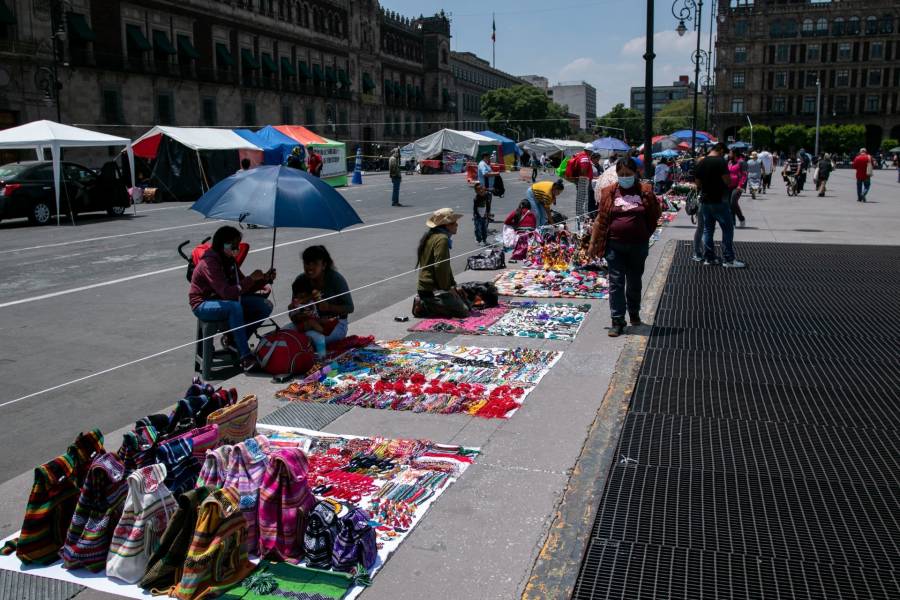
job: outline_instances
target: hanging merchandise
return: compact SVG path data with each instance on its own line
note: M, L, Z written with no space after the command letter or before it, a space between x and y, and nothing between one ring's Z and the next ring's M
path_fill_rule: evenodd
M231 455L234 447L231 445L224 445L212 450L208 450L197 481L197 486L208 485L215 487L223 487L227 472L227 467L230 461Z
M259 541L257 554L261 557L297 562L303 557L304 545L304 532L307 527L308 516L317 503L310 491L307 478L309 465L304 452L298 448L276 449L269 457L269 463L260 487L258 516L259 524Z
M36 468L34 472L34 480L26 507L24 520L18 539L4 547L4 554L10 554L14 548L18 559L27 564L49 564L57 560L75 511L81 489L94 458L103 453L103 437L98 429L80 434L64 454Z
M240 498L240 511L246 521L247 527L246 539L247 551L256 551L258 543L259 530L258 523L259 492L268 463L268 455L270 448L268 440L262 435L237 443L232 450L223 486L236 489Z
M128 491L121 518L115 529L106 562L106 576L123 580L129 583L136 583L146 572L149 558L157 550L170 518L175 512L178 506L174 497L165 485L166 467L161 464L155 464L131 473L127 480Z
M96 573L104 569L114 530L121 516L127 490L124 466L114 454L108 452L98 455L93 461L83 484L76 508L60 555L66 569L84 568Z
M219 444L236 444L255 435L258 406L257 397L253 395L247 395L237 402L229 406L221 408L210 414L207 420L207 424L217 424L219 432Z

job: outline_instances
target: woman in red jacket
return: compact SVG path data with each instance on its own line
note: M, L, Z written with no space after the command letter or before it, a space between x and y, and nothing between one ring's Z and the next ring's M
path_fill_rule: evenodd
M234 258L242 237L241 232L232 226L223 226L214 233L211 248L204 253L192 275L189 296L190 305L195 316L202 321L227 321L230 332L223 335L223 345L234 350L240 355L242 368L249 371L257 365L249 347L248 338L259 326L261 321L270 315L273 309L272 303L264 297L255 293L276 279L274 268L266 273L256 269L247 277L241 272Z
M649 239L656 228L661 211L659 203L649 183L641 183L638 179L638 166L632 157L618 159L616 164L617 182L602 189L597 216L593 226L590 249L591 258L605 257L608 265L609 285L609 299L612 321L608 336L616 337L624 333L626 308L633 326L641 326L640 311L643 271L649 248Z

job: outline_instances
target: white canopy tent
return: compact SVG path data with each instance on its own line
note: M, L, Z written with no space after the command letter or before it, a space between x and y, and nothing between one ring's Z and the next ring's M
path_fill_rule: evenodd
M473 157L477 156L479 147L486 146L498 147L500 143L496 140L473 132L448 129L443 129L413 142L413 150L417 160L429 159L439 154L443 151L451 151Z
M583 150L585 143L572 140L565 140L541 138L532 138L517 144L521 149L537 156L544 154L551 156L560 153L566 156L572 156Z
M136 148L140 146L139 150L152 148L152 155L155 156L159 136L166 136L193 150L248 150L263 151L261 148L229 129L160 126L156 126L136 140L133 144ZM140 150L138 155L145 155Z
M132 183L134 188L134 161L131 141L128 139L70 126L47 120L41 120L0 131L0 149L35 149L39 160L44 160L44 151L50 148L52 159L57 218L57 226L60 221L61 148L73 147L124 146L127 153Z

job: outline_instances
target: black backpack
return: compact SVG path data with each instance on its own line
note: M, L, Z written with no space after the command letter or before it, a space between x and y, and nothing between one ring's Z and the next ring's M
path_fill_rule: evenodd
M493 195L502 198L505 194L505 186L501 176L498 174L493 177Z
M466 270L497 270L506 268L505 257L503 251L499 248L490 248L478 254L468 257L466 265Z

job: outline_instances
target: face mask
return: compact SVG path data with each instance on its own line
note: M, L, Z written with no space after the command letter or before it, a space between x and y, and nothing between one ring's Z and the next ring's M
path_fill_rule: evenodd
M626 189L630 188L634 185L635 181L635 176L618 176L618 182L619 186Z

